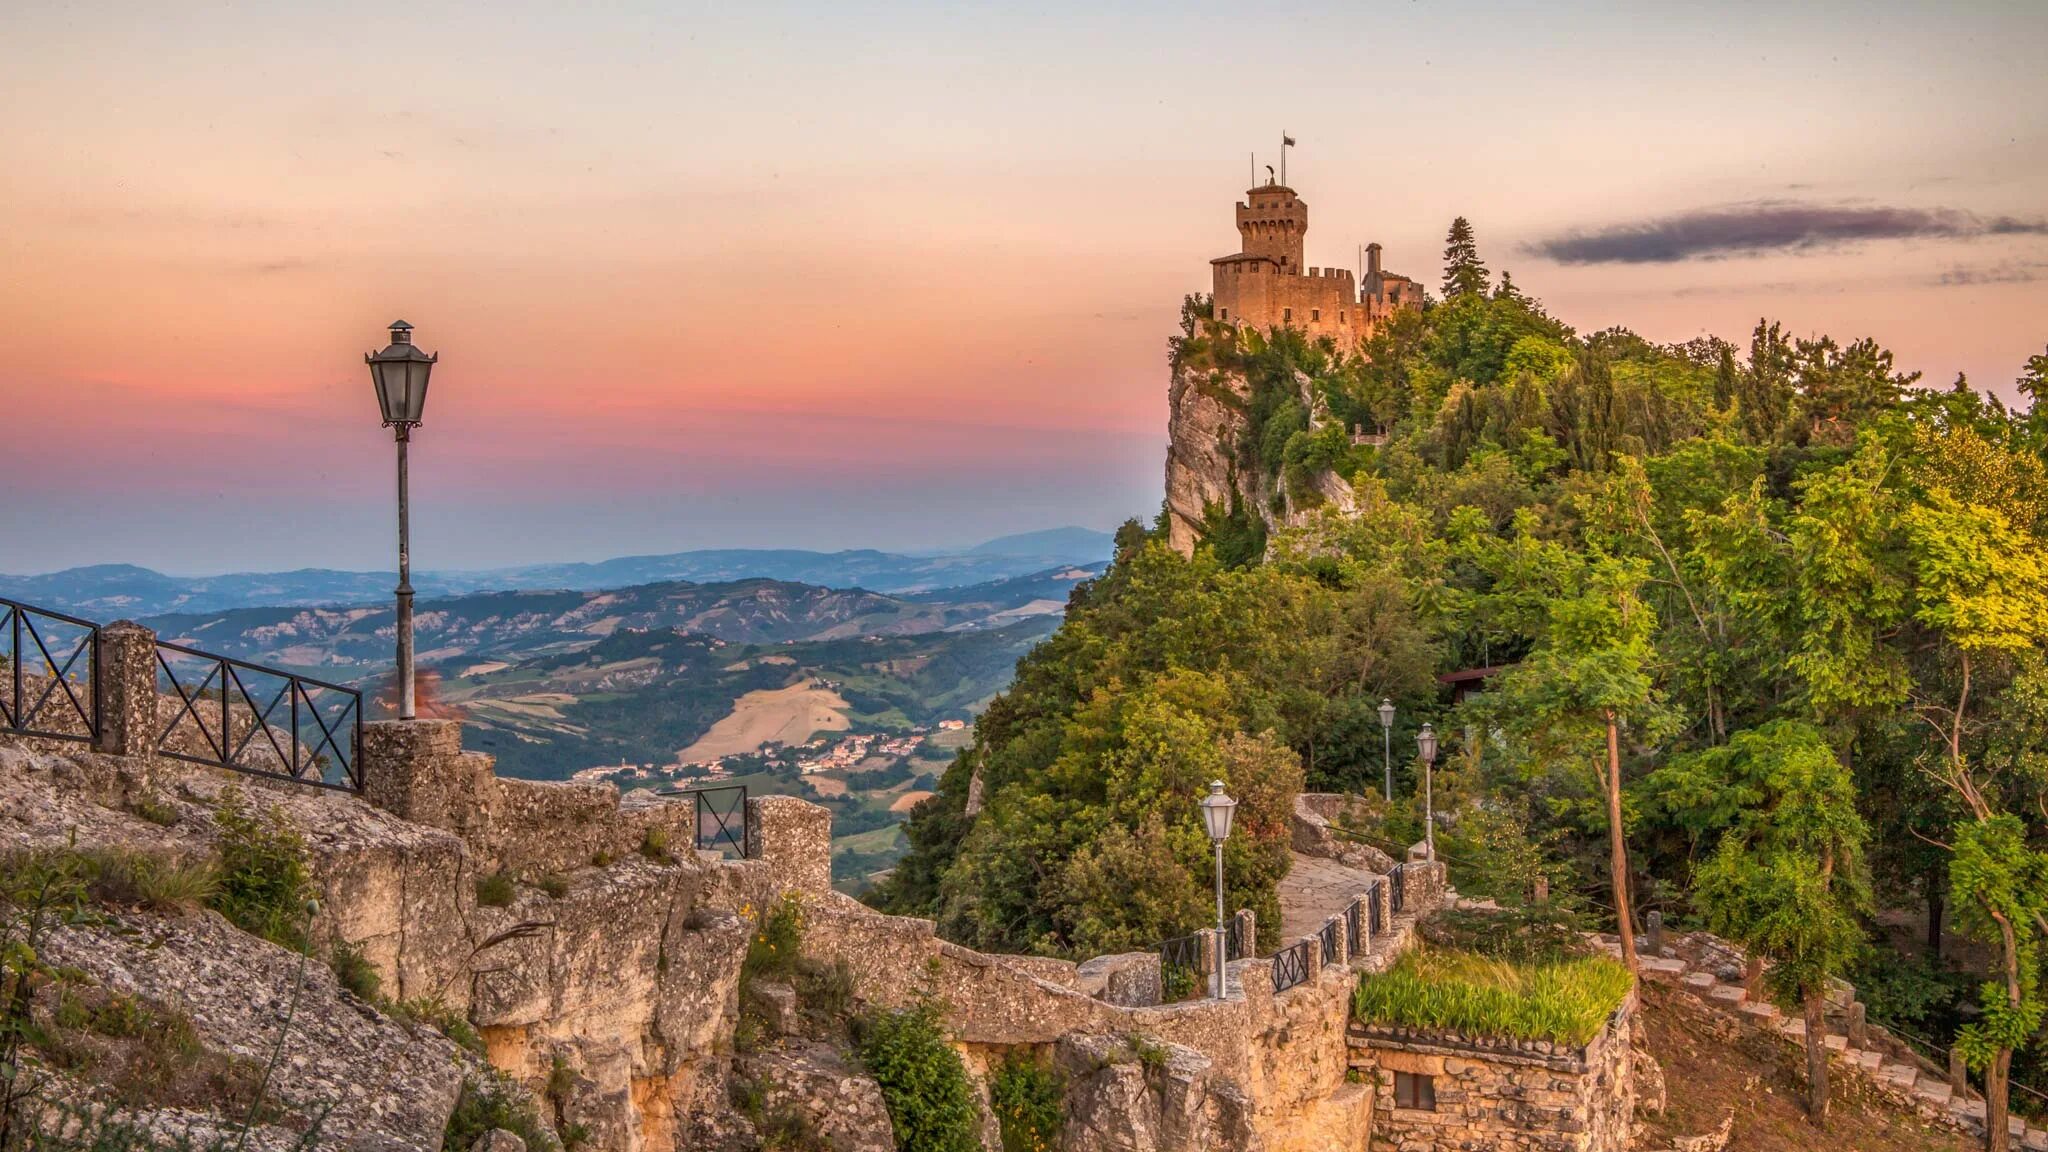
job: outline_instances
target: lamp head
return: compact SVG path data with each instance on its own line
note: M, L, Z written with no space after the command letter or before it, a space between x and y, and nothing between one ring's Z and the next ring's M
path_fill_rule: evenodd
M1220 780L1211 782L1209 794L1200 801L1201 812L1207 834L1212 841L1219 844L1226 840L1230 833L1236 801L1224 793L1224 783Z
M411 342L411 325L399 319L390 325L390 344L381 351L364 357L370 368L384 426L399 428L401 433L422 423L424 406L430 373L439 356L424 353Z
M1431 724L1425 723L1417 734L1418 751L1422 759L1427 763L1433 763L1437 753L1437 737Z

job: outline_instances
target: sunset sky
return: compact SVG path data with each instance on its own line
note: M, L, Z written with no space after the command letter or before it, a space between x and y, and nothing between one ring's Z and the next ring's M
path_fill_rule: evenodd
M2048 4L1846 4L1125 4L59 4L11 0L0 22L0 573L120 560L178 572L389 564L391 453L361 361L400 316L441 359L415 455L415 565L445 569L729 546L935 548L1066 523L1103 527L1158 509L1165 442L1165 343L1183 294L1208 288L1208 259L1237 249L1230 208L1288 131L1290 182L1310 205L1309 263L1351 265L1358 243L1380 240L1389 266L1436 287L1447 221L1468 215L1488 262L1581 331L1622 324L1665 342L1710 332L1741 341L1761 315L1803 334L1872 335L1937 384L1958 373L2004 393L2048 330Z

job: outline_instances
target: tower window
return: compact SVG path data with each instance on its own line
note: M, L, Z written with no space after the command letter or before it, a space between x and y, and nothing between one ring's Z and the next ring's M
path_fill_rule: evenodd
M1291 322L1291 307L1283 308L1283 322Z
M1312 309L1311 314L1311 322L1314 323L1320 322L1320 309Z
M1433 1079L1430 1075L1396 1072L1394 1077L1395 1107L1400 1108L1435 1112L1436 1106Z
M1219 319L1228 320L1229 316L1228 308L1223 308L1219 310Z

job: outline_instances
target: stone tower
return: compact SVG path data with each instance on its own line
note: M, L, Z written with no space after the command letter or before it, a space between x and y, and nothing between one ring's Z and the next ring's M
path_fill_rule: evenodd
M1279 266L1281 274L1301 275L1308 209L1291 188L1276 183L1250 189L1247 201L1236 206L1236 223L1241 236L1241 254L1269 258Z

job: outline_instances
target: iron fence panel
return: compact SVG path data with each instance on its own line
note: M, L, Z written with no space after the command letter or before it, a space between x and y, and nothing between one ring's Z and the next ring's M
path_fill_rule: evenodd
M171 721L160 729L155 742L158 755L301 784L357 792L363 787L360 759L363 717L362 693L352 688L159 640L155 645L157 693L173 710Z
M1275 994L1306 982L1308 978L1311 956L1310 949L1315 943L1314 938L1306 938L1281 950L1272 958L1272 986Z
M0 730L54 739L96 743L100 730L99 686L101 663L99 626L90 621L0 597L0 658L6 670L4 686L0 686Z

